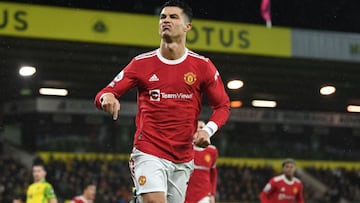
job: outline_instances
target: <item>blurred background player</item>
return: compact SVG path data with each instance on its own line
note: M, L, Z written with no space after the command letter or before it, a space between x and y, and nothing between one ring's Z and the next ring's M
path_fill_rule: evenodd
M28 187L27 192L26 203L56 203L58 202L53 188L51 184L45 180L46 175L46 171L44 165L37 163L36 162L33 166L32 170L34 182Z
M86 183L84 186L83 192L81 195L71 198L73 199L69 202L72 203L93 203L95 199L96 193L96 185L93 183Z
M201 148L194 145L194 154L195 152L194 161L194 170L191 176L189 181L187 190L185 203L214 203L215 199L217 179L217 175L216 161L218 156L218 152L217 148L213 145L209 145L209 146L205 148ZM198 130L201 130L206 124L202 121L198 121Z
M294 177L296 166L295 160L291 159L285 159L282 164L282 168L283 174L274 177L270 179L270 180L266 185L263 190L260 194L261 203L304 203L303 194L303 184L298 178Z
M25 198L24 195L15 195L13 198L13 199L12 203L24 203L25 202Z

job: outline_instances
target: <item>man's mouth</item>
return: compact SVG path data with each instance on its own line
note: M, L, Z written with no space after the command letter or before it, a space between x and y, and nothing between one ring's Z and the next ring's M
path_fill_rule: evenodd
M170 26L165 25L163 26L162 27L162 31L170 30Z

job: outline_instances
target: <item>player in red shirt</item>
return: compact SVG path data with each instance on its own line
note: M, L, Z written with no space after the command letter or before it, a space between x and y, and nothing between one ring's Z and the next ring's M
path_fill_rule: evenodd
M71 203L93 203L95 198L96 192L96 185L92 183L86 183L84 189L82 195L81 195L74 197L73 198L70 202Z
M209 145L208 147L202 148L194 146L195 155L194 158L194 170L190 178L187 189L185 203L215 203L215 199L217 179L217 174L216 161L218 156L218 152L217 148L213 145ZM198 121L198 130L202 129L206 124L202 121Z
M159 32L161 40L159 49L137 56L117 75L113 81L96 95L95 102L96 107L112 115L113 119L117 119L120 106L118 98L133 87L138 89L138 110L136 118L136 131L134 137L134 146L130 161L130 167L137 193L146 202L181 202L185 201L186 184L193 169L193 144L204 148L210 144L210 137L228 120L230 103L218 71L210 60L187 49L185 45L187 32L191 29L192 12L190 7L182 1L171 0L162 6L159 22ZM201 110L203 94L206 94L213 112L206 126L201 130L197 131L197 121Z
M270 180L266 185L260 195L261 203L304 203L303 194L303 184L298 178L294 177L296 166L294 159L285 159L282 164L283 174L272 178Z

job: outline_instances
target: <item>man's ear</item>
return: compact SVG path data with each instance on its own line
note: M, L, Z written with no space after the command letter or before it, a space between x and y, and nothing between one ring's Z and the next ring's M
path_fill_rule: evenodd
M185 29L184 31L187 32L192 29L192 23L188 22L187 24L186 22Z

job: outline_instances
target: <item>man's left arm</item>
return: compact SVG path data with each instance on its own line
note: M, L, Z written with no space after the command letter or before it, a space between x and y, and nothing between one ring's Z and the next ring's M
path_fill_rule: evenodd
M204 130L210 130L211 136L220 128L225 124L228 119L230 115L230 101L225 89L219 73L213 64L210 61L207 75L208 79L206 84L204 88L209 101L209 103L213 111L208 123L205 125Z
M296 202L300 203L304 203L303 190L303 186L301 183L300 187L299 192L297 195L297 199L298 201Z
M217 71L215 66L209 61L206 73L205 74L205 81L203 86L203 90L207 96L211 107L213 112L207 124L200 130L195 133L193 143L197 146L201 147L205 147L211 144L210 137L216 133L216 131L224 125L228 119L230 114L230 101L228 96L226 92L218 71Z
M216 195L217 183L218 176L218 172L216 164L218 156L218 151L216 147L214 145L212 156L212 162L213 160L212 167L210 169L210 179L212 187L212 195L214 196Z
M214 196L215 199L217 185L218 173L216 166L215 166L211 168L210 173L210 178L212 189L211 195Z
M210 176L211 190L210 199L210 203L215 203L215 199L217 188L218 171L217 168L216 164L218 156L218 151L216 147L214 146L209 146L212 151L211 156L212 156L211 160L212 160L210 171Z
M58 203L56 195L52 186L50 185L48 185L45 190L45 196L49 201L49 203Z

